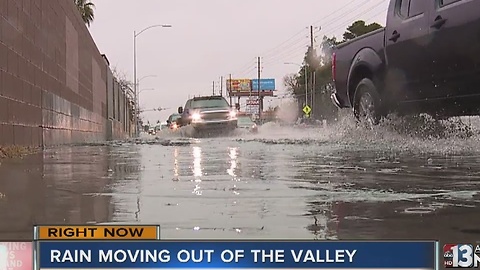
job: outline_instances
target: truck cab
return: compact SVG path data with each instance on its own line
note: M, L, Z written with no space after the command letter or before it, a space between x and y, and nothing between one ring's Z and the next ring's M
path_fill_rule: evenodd
M190 125L195 129L199 131L212 130L221 130L230 131L237 128L237 111L231 108L229 104L223 96L204 96L202 97L195 97L187 101L184 107L178 107L178 113L182 116L177 121L182 126Z

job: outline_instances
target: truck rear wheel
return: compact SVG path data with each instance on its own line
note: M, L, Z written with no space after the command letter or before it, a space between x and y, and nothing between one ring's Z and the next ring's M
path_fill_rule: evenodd
M381 101L380 97L373 82L367 78L363 78L357 85L354 98L354 113L355 117L359 122L371 125L377 125L382 117L385 115Z

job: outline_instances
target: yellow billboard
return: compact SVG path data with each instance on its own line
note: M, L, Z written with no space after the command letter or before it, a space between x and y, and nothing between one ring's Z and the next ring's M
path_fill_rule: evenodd
M227 79L226 84L227 91L231 92L233 95L233 93L244 92L250 92L251 90L251 80L249 79Z

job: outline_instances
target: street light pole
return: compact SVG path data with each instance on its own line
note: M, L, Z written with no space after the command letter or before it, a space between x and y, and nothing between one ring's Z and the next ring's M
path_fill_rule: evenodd
M136 39L137 35L135 30L134 33L134 58L134 83L135 103L135 136L138 137L139 135L139 127L138 129L139 115L138 97L137 86L137 80L136 75L137 77L136 71L137 67L136 58Z
M133 51L134 58L134 90L135 94L136 110L135 125L136 135L138 138L139 134L139 129L138 125L139 119L139 99L138 94L139 96L138 89L137 73L137 69L136 48L136 38L145 31L152 28L157 27L168 28L172 27L171 25L167 25L163 24L165 25L153 25L149 26L138 32L138 34L135 30L133 35L134 43L134 53Z

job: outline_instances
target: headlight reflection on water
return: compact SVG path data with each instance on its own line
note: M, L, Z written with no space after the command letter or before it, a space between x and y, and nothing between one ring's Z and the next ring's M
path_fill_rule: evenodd
M203 174L201 161L202 152L200 147L196 146L197 147L193 147L193 170L194 182L197 183L192 193L196 194L197 195L202 195L201 187L200 187L199 183L202 182L201 178Z
M230 167L231 168L227 169L227 173L236 180L236 176L237 160L238 152L237 154L238 149L236 148L229 148L230 166Z
M179 174L178 157L179 153L178 152L178 148L175 148L174 151L174 180L177 181L179 180Z

